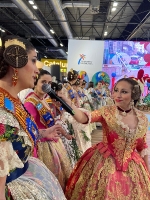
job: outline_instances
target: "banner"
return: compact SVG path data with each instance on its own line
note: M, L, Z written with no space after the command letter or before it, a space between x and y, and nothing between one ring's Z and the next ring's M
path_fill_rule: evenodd
M91 80L93 75L98 71L101 71L102 69L103 61L104 45L104 41L83 40L71 40L70 38L68 46L68 66L67 71L68 71L72 68L77 71L85 71L89 77L90 81Z
M59 60L55 59L48 59L42 58L41 61L42 62L44 63L44 68L47 69L45 68L50 68L52 64L53 65L60 65L60 72L67 72L67 60L61 60L57 59Z

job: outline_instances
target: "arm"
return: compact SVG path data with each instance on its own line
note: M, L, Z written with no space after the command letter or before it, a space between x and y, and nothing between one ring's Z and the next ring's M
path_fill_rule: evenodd
M145 155L143 158L144 161L146 165L149 172L150 172L150 169L148 161L148 155Z
M2 177L0 177L0 200L5 200L5 189L6 179L6 175ZM4 166L2 161L0 161L0 168L3 169L4 169Z
M84 124L88 123L89 118L88 117L83 111L78 108L73 104L72 103L70 99L64 99L69 106L73 109L75 114L73 115L74 119L80 123Z
M143 138L138 139L137 148L136 148L139 153L143 159L145 163L145 165L146 165L148 170L150 171L150 169L148 161L148 155L150 155L150 149L147 144L146 141L146 133Z

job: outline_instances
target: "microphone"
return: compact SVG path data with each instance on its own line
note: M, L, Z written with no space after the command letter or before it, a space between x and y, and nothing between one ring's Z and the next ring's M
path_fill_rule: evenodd
M56 94L49 84L43 84L42 87L42 91L48 94L51 98L55 99L61 103L62 109L63 107L66 111L67 112L71 114L72 115L74 115L75 114L72 108L61 98Z

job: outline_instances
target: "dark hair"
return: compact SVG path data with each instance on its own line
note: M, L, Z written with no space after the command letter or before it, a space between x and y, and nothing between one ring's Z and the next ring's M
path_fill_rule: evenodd
M60 82L58 83L52 82L51 85L51 87L55 92L58 91L62 90L63 86L64 85Z
M92 87L93 88L94 87L94 83L92 81L88 83L88 88L87 89L91 88Z
M84 80L83 79L82 86L85 86L87 82Z
M124 81L130 84L131 86L132 94L131 92L131 97L134 102L134 105L136 105L136 103L140 100L141 94L141 89L139 84L138 83L138 82L131 78L123 78L119 80L118 80L114 88L115 88L118 83Z
M102 85L102 81L98 81L96 84L97 87L98 83L101 83Z
M74 70L72 70L68 72L67 77L68 81L72 81L77 79L78 75L78 72Z
M46 70L42 69L41 70L40 68L39 73L34 84L36 86L39 79L44 75L50 75L51 77L51 73Z
M33 45L27 40L18 36L16 36L10 35L12 36L7 36L3 38L2 39L2 46L0 48L0 79L4 77L7 73L9 69L10 64L6 63L8 62L4 60L4 58L3 54L5 50L5 42L9 40L17 39L18 41L23 42L23 43L25 46L27 54L32 50L34 50L35 49Z
M75 83L72 84L72 86L79 86L80 84L80 80L78 78L75 82Z

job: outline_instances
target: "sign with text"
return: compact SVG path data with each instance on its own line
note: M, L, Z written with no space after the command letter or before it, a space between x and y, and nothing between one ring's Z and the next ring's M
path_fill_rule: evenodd
M41 61L42 62L44 63L44 66L51 67L51 65L60 65L60 67L62 71L62 72L66 72L67 64L67 60L61 60L57 59L59 60L55 59L48 59L42 58Z
M104 41L100 41L84 40L74 40L70 39L69 41L68 50L68 66L67 71L68 71L72 68L77 71L85 71L89 77L90 81L91 80L93 75L97 72L102 70L103 61L104 45Z

